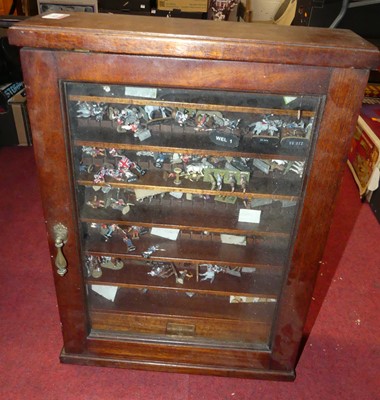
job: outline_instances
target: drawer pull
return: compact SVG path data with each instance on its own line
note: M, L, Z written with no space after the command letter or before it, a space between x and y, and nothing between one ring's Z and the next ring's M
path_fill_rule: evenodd
M57 273L62 277L66 274L67 270L67 262L64 256L62 251L62 247L66 244L67 240L68 232L67 228L63 224L59 223L53 227L54 232L55 246L57 248L57 252L55 260L55 265L57 268Z

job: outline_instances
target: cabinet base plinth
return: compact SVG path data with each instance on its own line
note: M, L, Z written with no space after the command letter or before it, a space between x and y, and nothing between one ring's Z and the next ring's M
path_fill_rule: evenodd
M287 371L263 370L235 368L230 368L201 365L184 365L172 363L168 363L146 360L135 360L123 358L113 357L98 356L90 354L69 354L63 349L60 355L60 363L93 366L127 368L141 370L147 370L165 372L196 374L222 376L246 378L267 380L294 381L295 377L295 370Z

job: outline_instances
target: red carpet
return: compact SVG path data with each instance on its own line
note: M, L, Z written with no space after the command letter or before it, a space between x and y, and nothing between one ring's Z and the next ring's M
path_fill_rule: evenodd
M139 399L188 400L202 399L265 400L287 399L318 400L346 399L373 400L380 399L380 316L378 310L380 286L380 227L367 204L360 204L352 177L346 172L325 257L315 294L307 329L311 331L298 365L296 382L288 383L174 374L67 365L60 364L58 358L62 344L60 328L35 168L31 148L0 148L0 233L0 399L87 400ZM328 292L324 287L331 282Z

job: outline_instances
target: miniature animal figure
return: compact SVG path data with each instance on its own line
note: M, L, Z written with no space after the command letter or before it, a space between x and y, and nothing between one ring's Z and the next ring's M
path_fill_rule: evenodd
M303 120L301 120L297 122L295 121L293 121L285 125L286 128L295 129L303 129L305 128L305 124Z
M135 108L129 109L131 108L125 107L127 108L122 109L118 115L117 116L116 120L118 125L117 127L117 131L119 132L123 132L130 131L135 132L137 131L140 124L140 115L139 111Z
M189 116L186 112L178 110L175 114L175 120L180 126L184 125L187 120Z
M161 250L158 245L151 245L147 250L142 253L142 256L145 258L150 258L151 255L156 252L156 251Z
M252 131L254 134L259 135L263 133L264 132L268 132L270 136L271 136L275 135L273 134L278 131L278 129L274 121L270 121L262 120L263 121L258 121L253 123L249 125L249 128L253 130Z
M289 171L292 171L295 172L301 179L303 175L305 162L303 161L294 161L293 163L292 161Z
M203 176L203 173L204 165L199 163L200 164L193 164L187 165L185 169L188 174L199 174Z
M77 102L77 117L80 118L89 118L94 117L98 121L102 121L106 109L106 105L102 103L81 102Z
M202 267L206 267L207 268L206 272L198 274L202 277L201 281L209 280L212 284L215 278L215 274L221 272L222 270L222 268L216 265L210 264L201 264L198 266Z

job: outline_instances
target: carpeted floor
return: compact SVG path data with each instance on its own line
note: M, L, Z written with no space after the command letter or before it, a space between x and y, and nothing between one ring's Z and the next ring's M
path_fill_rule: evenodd
M62 344L60 328L35 168L31 148L0 148L0 222L1 226L0 257L0 399L87 400L139 399L190 400L196 399L271 400L281 399L302 400L380 400L380 321L378 309L380 286L380 227L367 204L360 203L353 180L347 171L345 175L325 257L315 294L307 327L311 332L299 361L296 382L288 383L113 369L107 368L61 365L58 359Z

